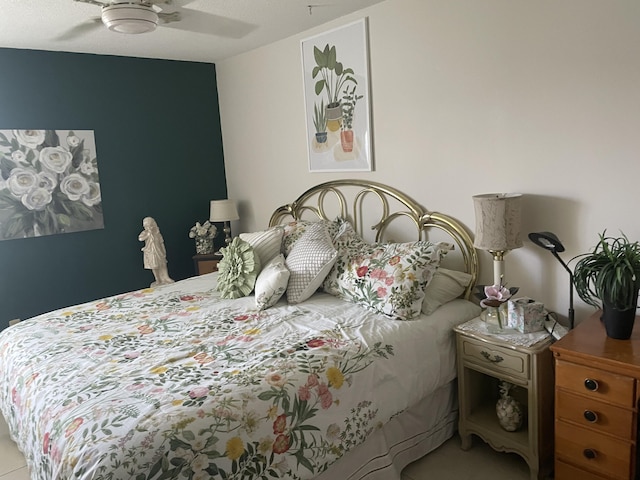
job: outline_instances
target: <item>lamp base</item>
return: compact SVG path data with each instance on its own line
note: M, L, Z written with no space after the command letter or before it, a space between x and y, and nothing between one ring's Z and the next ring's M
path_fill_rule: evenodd
M230 223L229 221L225 221L224 224L223 232L225 233L225 244L228 245L232 242L231 232Z
M494 269L493 284L496 285L503 286L504 274L504 256L506 253L506 251L495 251L491 250L489 251L493 256L493 265Z

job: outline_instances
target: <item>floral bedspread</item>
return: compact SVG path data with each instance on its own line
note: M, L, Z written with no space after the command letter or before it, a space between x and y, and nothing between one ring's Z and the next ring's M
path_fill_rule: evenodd
M237 479L312 479L396 414L439 385L438 360L434 337L418 322L396 322L326 294L316 294L311 301L292 306L282 302L262 312L256 311L254 297L222 301L214 288L215 273L156 288L133 292L41 315L0 332L0 407L16 443L26 456L32 479Z

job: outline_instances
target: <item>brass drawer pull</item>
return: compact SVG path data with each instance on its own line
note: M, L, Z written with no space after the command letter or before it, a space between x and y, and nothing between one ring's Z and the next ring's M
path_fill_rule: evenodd
M595 380L588 378L584 381L585 388L590 391L594 392L598 390L599 386L598 382Z
M590 410L585 410L583 414L585 419L589 422L591 423L595 423L598 421L598 417L597 413Z
M595 459L597 457L597 453L595 450L591 449L585 449L583 452L584 457L588 459L589 460Z
M499 363L501 362L505 359L499 355L495 355L492 359L490 354L491 353L489 353L485 351L480 351L481 355L487 360L493 363Z

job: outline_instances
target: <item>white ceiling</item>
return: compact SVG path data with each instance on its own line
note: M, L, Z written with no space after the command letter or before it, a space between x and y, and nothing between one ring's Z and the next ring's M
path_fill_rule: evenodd
M100 6L69 0L0 0L0 47L76 52L208 62L212 63L288 37L382 1L378 0L169 0L169 5L160 5L164 12L181 11L182 21L159 26L154 32L137 35L127 35L110 32L99 22Z

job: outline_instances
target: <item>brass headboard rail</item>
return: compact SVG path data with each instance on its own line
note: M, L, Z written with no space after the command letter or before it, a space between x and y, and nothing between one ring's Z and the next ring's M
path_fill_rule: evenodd
M472 275L472 280L463 297L469 298L478 276L478 258L470 235L462 224L454 218L446 214L428 211L410 197L394 188L380 183L354 179L343 179L325 182L310 188L291 203L282 206L274 211L268 225L273 226L283 223L287 218L297 220L302 219L304 214L309 214L318 219L332 220L338 215L348 219L361 236L364 232L364 199L371 195L378 199L381 209L380 217L369 228L375 232L375 242L383 241L385 232L392 221L401 218L408 218L415 227L418 239L427 239L429 230L436 229L446 233L453 241L461 255L467 272ZM330 217L327 213L328 194L337 202L337 213ZM348 203L345 191L351 188L357 189L352 202ZM392 212L392 204L399 207ZM349 212L349 204L352 208Z

